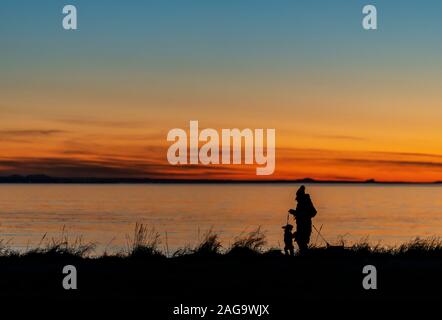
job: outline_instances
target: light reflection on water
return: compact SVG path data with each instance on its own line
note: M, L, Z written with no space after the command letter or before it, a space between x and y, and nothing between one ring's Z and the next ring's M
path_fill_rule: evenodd
M0 185L0 239L9 240L15 248L36 247L45 233L47 239L60 237L64 225L70 239L81 235L85 240L97 243L97 253L107 248L109 252L126 249L127 240L126 235L132 235L135 223L140 222L153 226L162 236L162 242L165 247L165 232L170 251L188 244L195 244L204 232L212 227L221 235L221 239L226 246L240 233L261 226L268 236L268 246L279 246L282 242L282 226L286 220L288 208L294 207L294 193L299 185L293 184L187 184L103 185ZM323 225L323 235L330 243L342 236L350 242L366 237L373 243L397 244L418 236L424 237L442 234L442 186L430 185L306 185L319 213L313 222L318 228ZM312 242L317 237L313 233Z

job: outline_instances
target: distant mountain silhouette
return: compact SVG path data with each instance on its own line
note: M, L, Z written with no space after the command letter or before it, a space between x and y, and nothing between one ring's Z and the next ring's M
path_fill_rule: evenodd
M328 183L339 184L422 184L424 183L413 182L395 181L383 182L372 179L356 181L344 180L317 180L309 178L290 180L245 180L213 179L197 179L193 180L187 179L163 179L141 178L119 178L79 177L54 177L42 174L36 175L20 175L0 176L0 183L48 183L52 184L61 183L66 184L70 183L75 184L108 184L129 183L133 184L154 183L217 183L215 184L224 183L301 183L324 184ZM436 181L431 184L441 184L442 181Z

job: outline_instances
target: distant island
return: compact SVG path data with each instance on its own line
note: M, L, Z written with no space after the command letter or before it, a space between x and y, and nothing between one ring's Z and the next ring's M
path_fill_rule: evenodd
M56 184L140 184L163 183L171 183L176 184L183 183L204 184L211 183L215 184L230 183L241 184L264 183L268 184L279 183L294 183L317 184L441 184L442 181L426 182L389 181L377 181L373 179L363 180L318 180L310 178L297 179L293 180L240 180L218 179L172 179L142 178L120 177L116 178L108 177L56 177L45 175L10 175L8 176L0 176L0 184L23 184L27 183Z

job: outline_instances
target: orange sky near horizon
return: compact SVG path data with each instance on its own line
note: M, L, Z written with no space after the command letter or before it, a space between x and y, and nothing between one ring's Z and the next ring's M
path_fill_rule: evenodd
M442 179L442 129L440 125L442 93L432 86L422 87L418 90L409 90L418 86L420 79L409 78L399 83L395 81L371 85L367 93L360 82L371 82L371 77L354 78L355 85L350 84L351 74L343 75L346 85L334 83L313 90L307 81L290 86L266 81L254 86L236 79L236 84L227 84L223 87L215 86L211 74L204 85L204 77L183 81L171 92L151 89L146 79L119 85L118 89L111 90L116 79L98 82L89 79L90 83L75 87L76 91L71 93L69 87L62 83L30 81L25 88L18 85L2 92L0 141L2 148L0 159L0 174L45 174L57 176L118 176L196 179L298 179L307 177L325 180L352 180L409 181L430 182ZM169 166L166 157L167 147L171 144L166 141L167 132L173 128L188 129L190 120L198 120L201 128L240 128L276 128L276 170L272 176L255 176L255 169L235 166Z
M60 119L44 125L25 125L0 131L0 137L3 153L0 159L0 174L46 174L56 176L93 177L142 177L184 179L231 179L235 180L274 179L299 179L307 177L324 180L362 180L430 182L442 179L442 155L431 153L431 144L419 144L419 139L405 141L394 135L376 140L364 136L346 135L342 131L327 135L280 129L276 129L276 172L270 176L255 176L256 165L213 165L209 166L195 165L172 166L168 164L166 157L167 148L172 143L166 141L167 130L158 125L153 124L146 129L143 121L114 120L86 120ZM183 121L181 128L187 129L189 124ZM201 129L206 127L200 122Z
M442 114L439 104L442 94L431 86L410 92L409 87L416 87L419 80L408 79L399 84L392 81L386 91L383 84L371 86L368 95L358 82L352 86L349 82L344 89L336 84L314 91L307 88L280 86L266 87L265 83L250 89L240 83L219 88L210 81L204 86L202 79L182 81L179 91L161 93L155 90L151 91L143 81L119 86L118 90L102 91L96 87L106 87L104 82L91 82L84 90L77 88L78 93L72 93L63 84L34 82L25 89L17 85L2 92L0 141L2 150L0 158L0 174L45 174L57 176L137 176L163 178L204 179L296 179L308 177L325 180L349 180L412 181L427 182L442 180L442 128L439 124ZM240 128L276 128L276 171L271 177L255 176L255 169L235 166L169 166L166 157L167 147L171 144L166 141L167 132L173 128L188 129L190 120L198 120L201 128Z
M129 176L163 178L202 179L296 179L308 177L325 180L352 180L409 181L430 182L442 179L442 128L438 122L442 117L438 101L442 101L442 95L431 86L412 91L407 89L416 85L416 80L410 79L399 84L392 82L387 90L380 84L372 86L366 99L360 99L367 95L358 83L353 87L349 82L343 91L335 84L317 91L296 86L291 90L286 86L274 86L271 90L263 83L252 90L245 85L238 91L229 86L216 90L198 80L182 82L179 90L161 94L157 91L145 91L149 85L138 82L120 86L118 90L102 91L96 88L104 83L90 82L89 89L79 90L77 94L72 94L61 84L40 84L35 82L25 90L18 85L3 93L0 113L3 123L0 133L2 152L0 159L0 174L45 174L57 176ZM167 132L173 128L188 129L190 120L199 120L200 128L216 128L219 132L223 128L276 128L276 170L272 176L255 176L255 169L235 166L169 166L166 157L167 147L171 144L166 141ZM425 103L419 97L426 97Z

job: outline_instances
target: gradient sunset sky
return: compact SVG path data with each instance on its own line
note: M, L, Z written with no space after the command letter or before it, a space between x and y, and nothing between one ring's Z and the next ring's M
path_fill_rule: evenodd
M255 167L209 166L169 166L166 159L167 133L172 128L188 128L190 120L198 120L201 128L276 128L276 173L266 179L294 179L307 177L331 180L433 181L442 179L442 2L438 1L305 0L301 1L260 0L186 1L33 1L7 0L0 3L0 175L21 174L46 174L54 176L185 178L210 179L256 179ZM362 8L366 4L376 4L378 11L379 31L366 31L361 28ZM62 9L65 4L75 4L78 10L78 31L62 30Z

